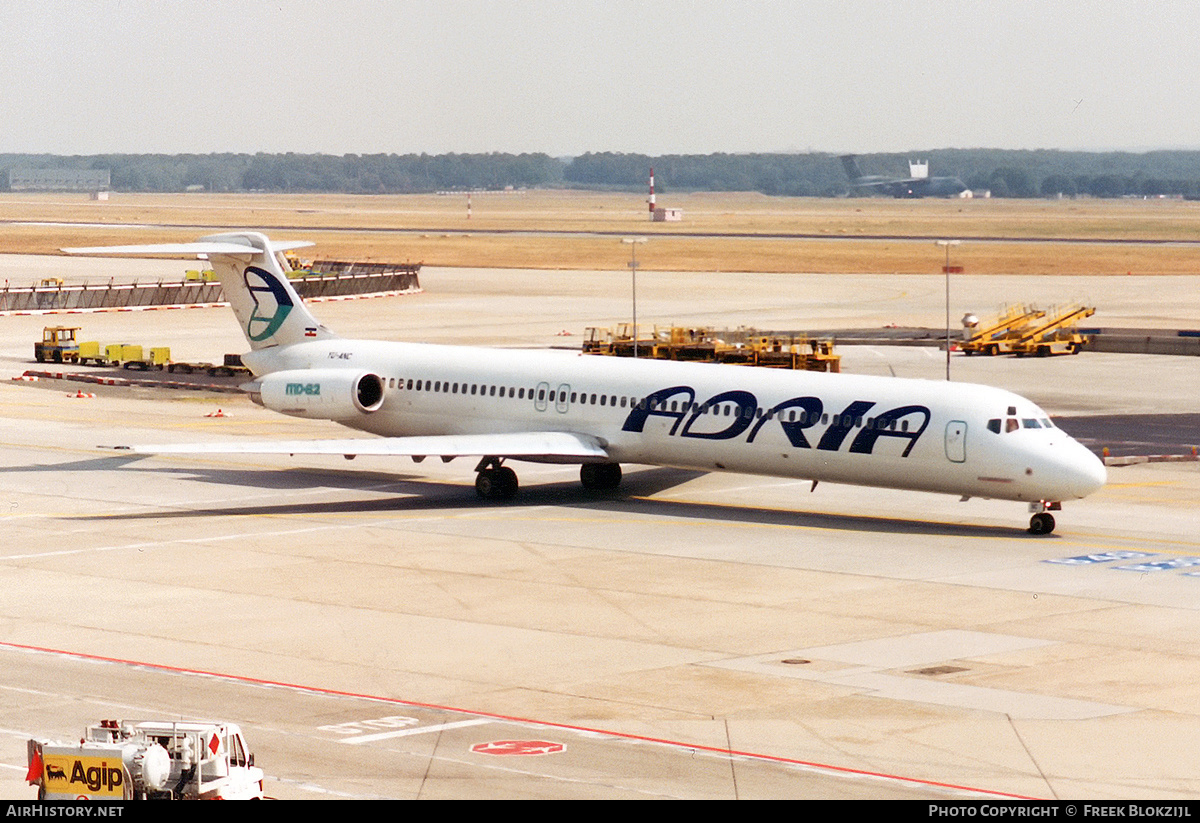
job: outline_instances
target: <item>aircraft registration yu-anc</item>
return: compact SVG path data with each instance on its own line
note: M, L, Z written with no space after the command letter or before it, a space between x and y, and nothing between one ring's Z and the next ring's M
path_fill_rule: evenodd
M206 255L252 350L242 359L256 377L243 387L256 403L289 416L333 421L378 438L221 442L118 447L147 455L204 453L408 456L418 462L426 456L477 458L475 488L481 499L504 500L515 496L519 482L508 461L579 464L582 484L589 490L612 491L620 485L623 463L775 476L841 483L1027 502L1032 513L1030 532L1051 533L1061 501L1083 498L1105 484L1105 467L1093 454L1053 424L1046 413L1025 398L997 388L949 382L605 357L558 351L527 351L341 338L316 320L291 286L282 252L311 242L273 242L260 232L209 235L194 243L66 249L70 253Z

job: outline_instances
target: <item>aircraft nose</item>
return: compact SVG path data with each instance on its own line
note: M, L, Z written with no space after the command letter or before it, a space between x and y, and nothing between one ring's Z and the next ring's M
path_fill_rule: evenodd
M1069 488L1076 497L1083 498L1097 491L1105 485L1107 478L1106 468L1101 460L1080 444L1075 443L1075 448L1071 457Z

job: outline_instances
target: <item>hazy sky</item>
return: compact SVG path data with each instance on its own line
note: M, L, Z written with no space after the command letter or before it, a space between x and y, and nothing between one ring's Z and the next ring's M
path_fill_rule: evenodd
M100 153L105 152L543 152L564 156L590 151L680 153L801 151L868 152L950 147L1133 149L1200 146L1200 2L957 0L786 2L581 0L494 2L482 0L287 0L227 2L223 0L4 0L0 7L0 152Z

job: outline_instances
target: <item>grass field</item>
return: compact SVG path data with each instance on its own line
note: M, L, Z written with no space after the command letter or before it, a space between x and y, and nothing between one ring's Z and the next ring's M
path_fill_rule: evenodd
M945 253L933 245L934 238L972 238L953 250L951 262L971 274L1191 274L1200 269L1200 247L1177 244L1200 239L1200 203L1173 201L918 200L781 198L749 193L662 194L658 204L684 209L683 223L649 223L642 194L534 191L472 195L469 220L466 195L112 195L108 202L93 202L78 194L0 194L0 253L53 253L61 246L190 240L205 232L234 228L263 228L274 236L315 240L319 257L423 263L437 266L570 269L624 269L630 249L619 242L621 236L644 236L650 240L637 250L644 269L693 271L939 273ZM914 239L865 239L879 235Z

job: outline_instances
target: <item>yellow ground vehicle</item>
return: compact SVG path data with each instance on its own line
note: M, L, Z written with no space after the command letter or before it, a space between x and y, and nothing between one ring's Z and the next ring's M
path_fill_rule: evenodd
M834 354L832 341L823 341L790 334L787 338L757 334L750 330L718 332L708 328L664 327L655 326L652 337L637 337L636 356L640 358L681 361L706 362L801 370L840 372L840 355ZM635 346L630 324L620 324L616 330L589 327L581 348L584 353L623 357L635 357Z
M960 344L960 349L969 356L977 353L992 356L1007 350L1009 342L1022 334L1023 330L1036 320L1044 317L1045 312L1029 306L1013 305L1004 307L996 321L976 331Z
M170 363L170 347L155 347L145 350L141 345L125 344L111 344L101 347L101 343L94 341L86 341L79 344L77 353L74 360L85 365L90 363L99 366L109 366L143 370L152 369L162 369Z
M79 346L76 340L76 333L81 327L52 326L43 328L43 341L35 342L34 353L36 362L70 362L76 360L78 356Z
M1088 339L1076 331L1076 323L1095 314L1094 308L1077 305L1068 305L1052 311L1049 318L1034 324L1009 344L1009 350L1019 357L1031 354L1041 356L1066 353L1077 354L1087 345Z

